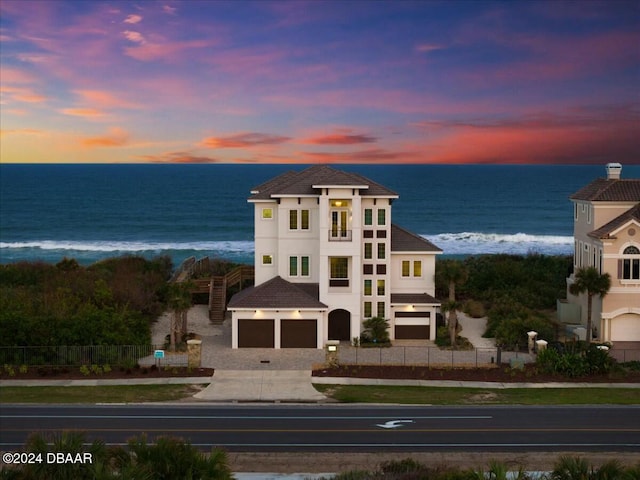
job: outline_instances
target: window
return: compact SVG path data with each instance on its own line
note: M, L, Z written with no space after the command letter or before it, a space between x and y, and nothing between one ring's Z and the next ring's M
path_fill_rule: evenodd
M368 279L364 281L364 294L365 296L369 296L372 295L372 280L370 279Z
M385 294L385 280L381 279L379 280L377 280L377 295L382 296L386 295Z
M640 280L640 248L633 246L629 246L624 249L623 253L624 257L630 257L619 260L618 271L618 278L625 280Z
M273 263L273 256L269 254L262 256L262 264L265 265L272 265Z
M309 230L309 210L289 210L289 226L290 230L299 230L297 229L305 230Z
M364 258L367 259L372 259L372 243L365 243L364 248Z
M289 275L292 276L297 276L298 274L298 257L294 256L291 256L290 258Z
M386 210L384 209L378 209L377 216L378 214L378 225L386 225Z
M377 302L377 316L381 318L385 318L385 302Z
M300 276L309 276L309 256L303 256L299 257L295 256L290 256L289 275L292 276L298 276L298 267L300 267Z
M330 281L328 285L338 287L349 287L348 272L348 258L344 257L331 257L330 260Z
M263 208L262 211L262 219L268 220L273 219L273 209L271 208Z
M372 209L365 209L364 212L364 225L369 226L370 226L373 224L372 217L373 213Z
M422 275L422 266L421 261L414 261L413 264L414 269L413 276L416 277L421 277Z
M371 318L372 316L372 302L364 302L364 317L367 318Z
M386 249L386 244L384 243L378 243L377 246L377 250L378 250L377 254L377 258L380 259L385 259Z
M402 261L402 277L409 277L410 275L410 261Z

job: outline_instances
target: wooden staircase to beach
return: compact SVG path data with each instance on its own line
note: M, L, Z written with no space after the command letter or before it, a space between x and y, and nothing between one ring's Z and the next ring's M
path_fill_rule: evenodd
M246 280L253 280L255 275L253 266L240 266L229 272L224 276L215 276L211 277L209 285L209 317L212 324L222 324L224 320L226 308L226 301L227 289L235 287L237 284L241 290Z
M246 281L254 279L255 275L253 266L246 265L237 267L223 276L207 276L211 271L210 262L208 257L196 260L194 256L186 259L177 271L173 275L171 282L180 282L189 281L193 286L191 294L208 294L209 317L212 324L222 324L225 317L227 290L238 286L238 290L243 289Z

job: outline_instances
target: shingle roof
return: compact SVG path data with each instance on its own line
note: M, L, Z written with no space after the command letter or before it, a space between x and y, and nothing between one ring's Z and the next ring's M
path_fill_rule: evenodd
M391 252L442 252L442 250L426 239L420 236L406 230L396 225L391 225Z
M640 179L614 179L598 178L579 190L569 197L573 200L596 201L605 201L640 202Z
M248 200L264 200L285 195L315 195L320 196L320 186L347 186L360 188L360 195L367 196L385 196L398 197L397 193L359 174L337 170L325 165L316 165L299 172L290 171L280 175L252 189L252 195Z
M441 304L438 300L432 296L426 293L409 293L405 294L399 293L391 294L391 304Z
M318 300L318 294L319 288L318 284L294 284L283 279L279 275L257 286L248 288L239 292L232 297L228 304L228 308L243 308L266 309L288 308L307 309L324 309L328 306Z
M637 205L620 215L601 227L587 234L591 237L602 239L605 238L610 238L611 233L625 224L630 220L633 219L640 223L640 202Z

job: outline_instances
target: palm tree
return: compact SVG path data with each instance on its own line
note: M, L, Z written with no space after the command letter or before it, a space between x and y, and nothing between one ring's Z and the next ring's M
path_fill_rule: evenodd
M436 272L436 282L447 285L449 301L442 306L442 311L449 312L447 320L448 328L452 347L455 348L456 342L456 337L459 332L459 328L457 318L457 310L461 308L460 303L456 301L456 286L465 283L468 278L468 271L465 265L461 261L450 259L438 261Z
M170 283L168 298L168 306L173 312L170 329L170 350L175 352L177 336L181 340L186 333L187 329L187 313L192 303L191 291L193 287L191 282Z
M452 348L456 349L456 337L460 330L457 317L457 310L462 308L461 302L449 300L443 304L442 304L441 308L443 312L448 312L448 318L447 322L450 341Z
M592 301L594 296L597 295L601 298L605 296L611 287L611 278L608 273L600 274L595 267L579 268L575 274L575 280L569 289L571 294L576 295L587 292L587 342L590 343L592 338Z

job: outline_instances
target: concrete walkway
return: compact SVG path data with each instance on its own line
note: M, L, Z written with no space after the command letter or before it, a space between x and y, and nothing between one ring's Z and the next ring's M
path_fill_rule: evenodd
M276 370L250 371L244 370L238 371L225 370L216 372L211 383L206 389L194 395L195 399L214 401L261 401L270 402L274 401L281 402L317 402L329 400L325 396L313 388L311 371L297 370Z

